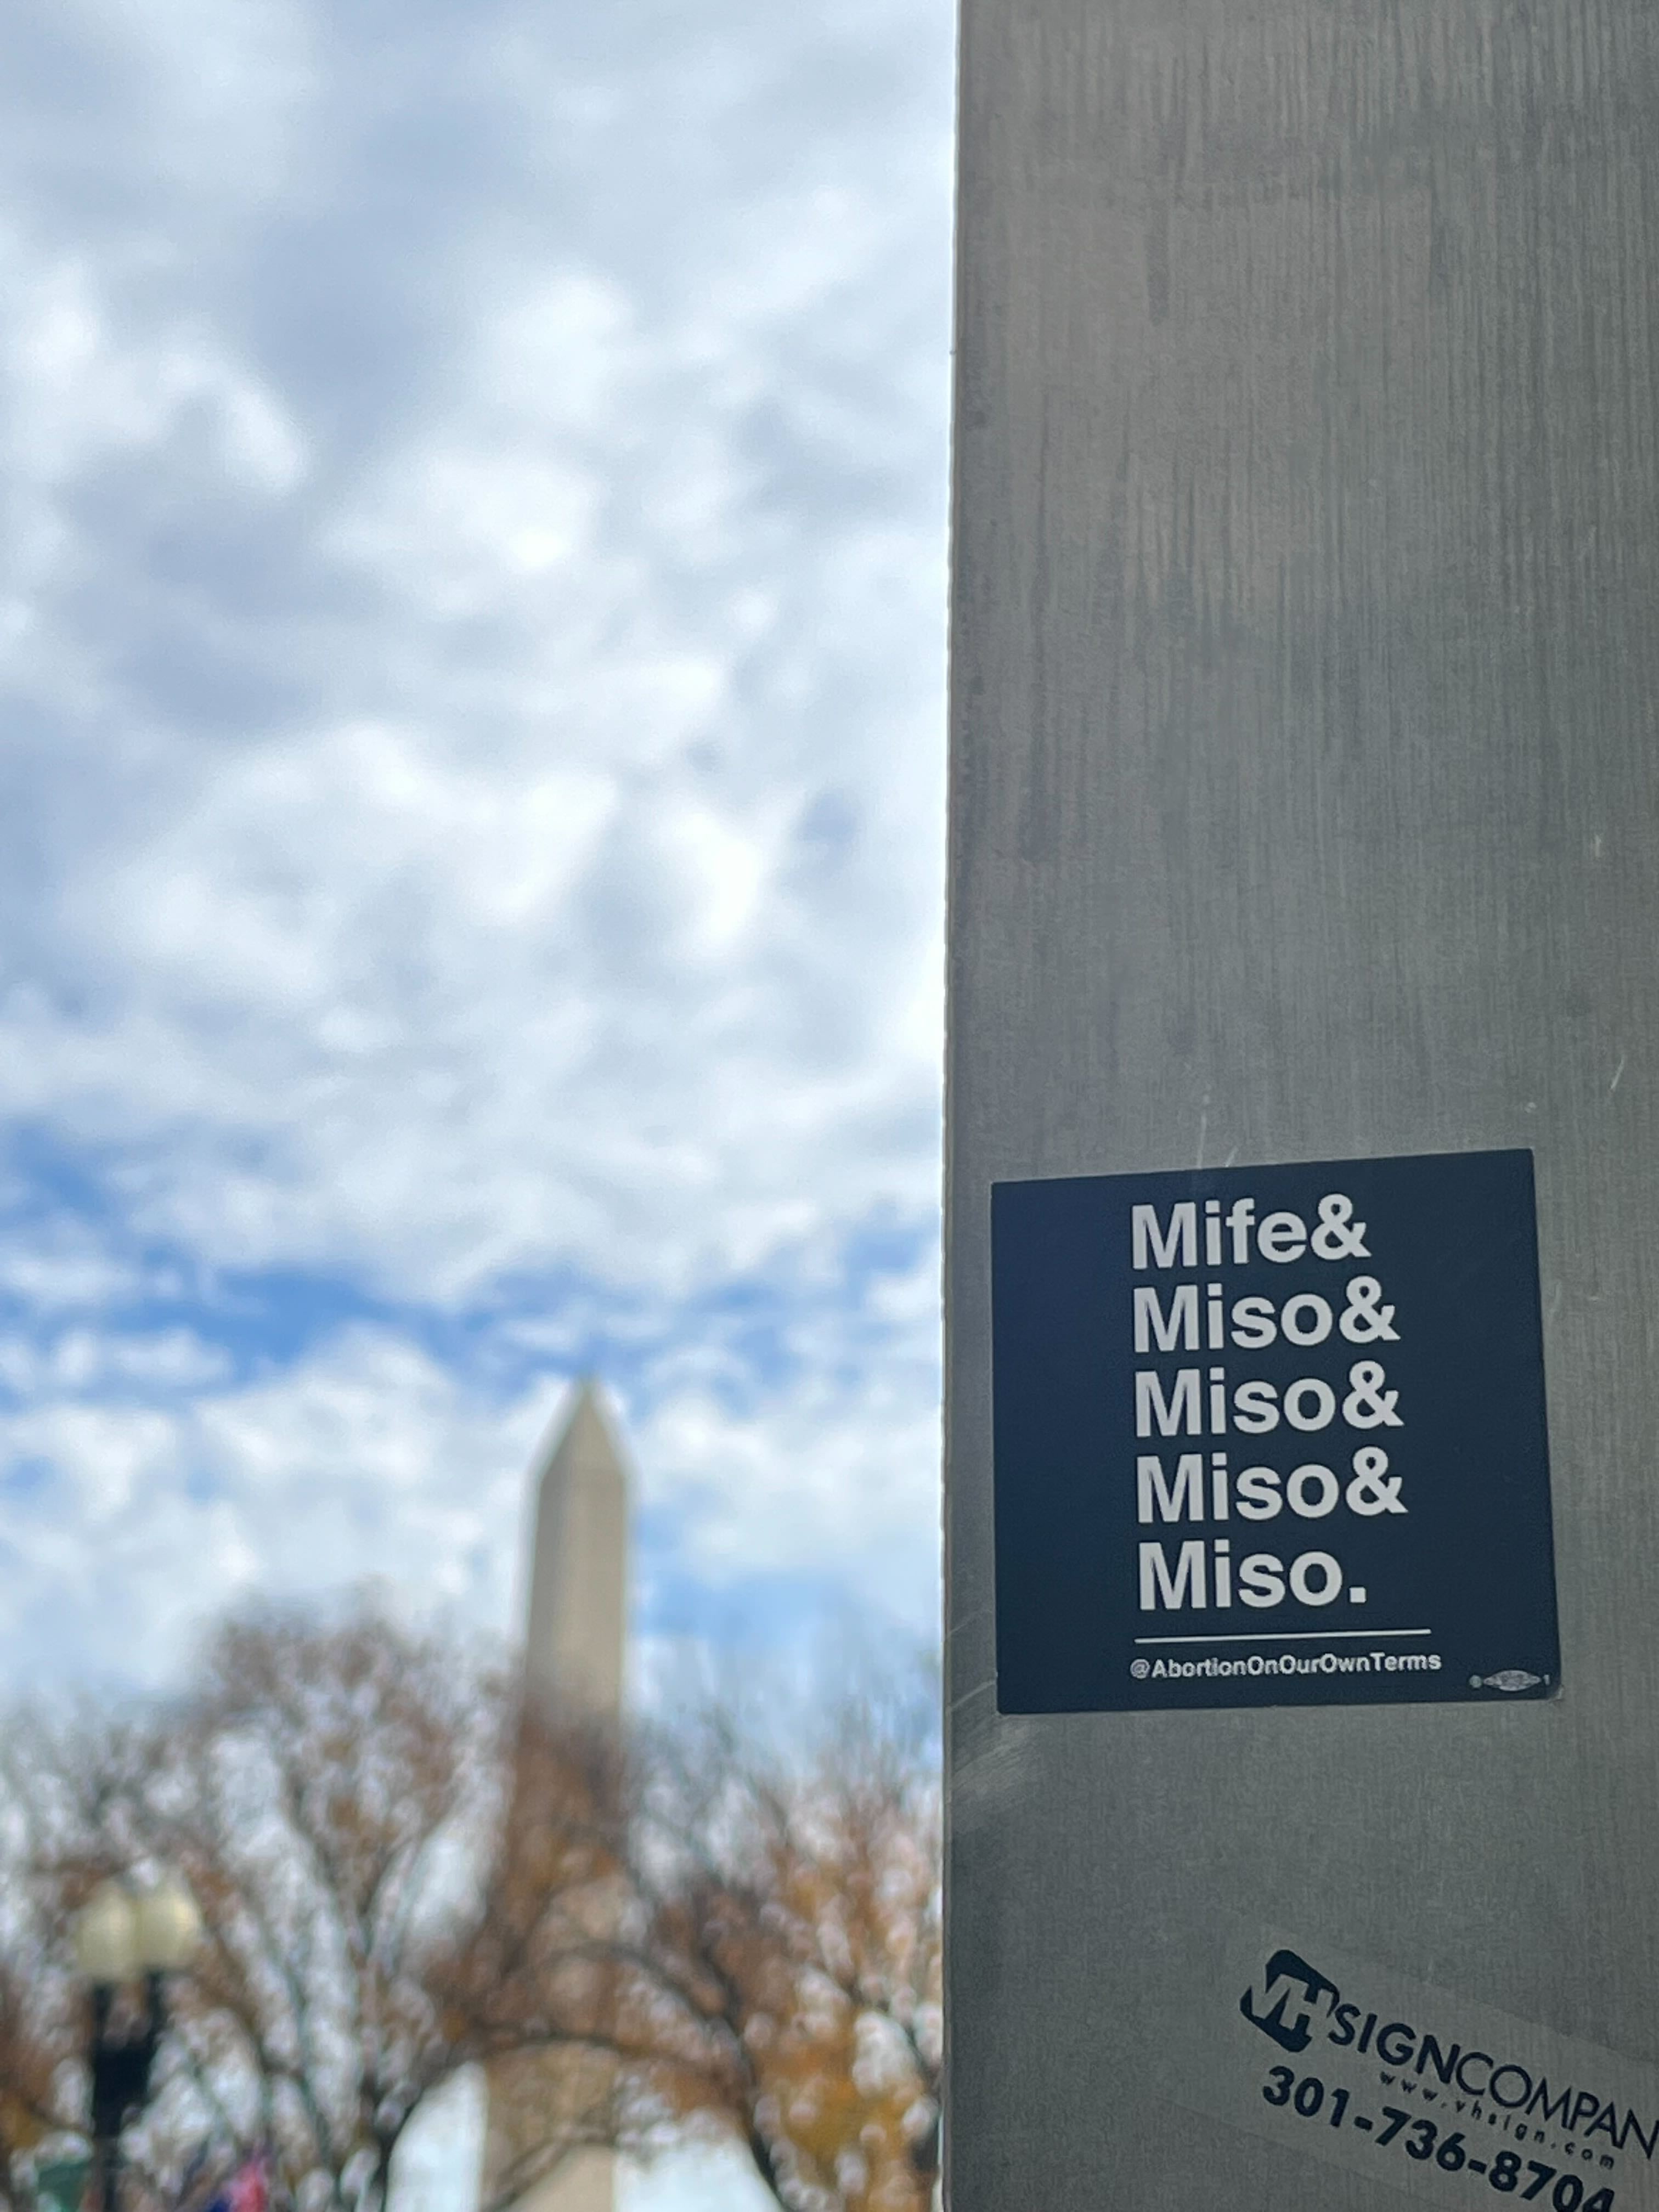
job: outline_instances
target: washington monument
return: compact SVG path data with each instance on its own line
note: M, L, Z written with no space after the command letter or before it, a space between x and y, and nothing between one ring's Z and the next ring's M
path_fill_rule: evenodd
M566 1416L538 1456L533 1476L536 1494L526 1619L524 1676L526 1701L555 1711L577 1711L602 1723L620 1719L627 1618L629 1483L622 1451L598 1390L586 1380L580 1384ZM487 2207L499 2203L526 2138L533 2142L550 2106L579 2107L592 2087L574 2077L572 2057L559 2054L508 2061L491 2069L481 2202ZM581 2149L518 2199L523 2212L613 2212L616 2197L615 2160L607 2150Z

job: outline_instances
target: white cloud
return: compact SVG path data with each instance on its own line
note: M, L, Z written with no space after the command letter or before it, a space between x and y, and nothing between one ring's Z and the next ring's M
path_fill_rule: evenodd
M0 1382L21 1399L32 1400L60 1394L118 1390L129 1384L146 1384L173 1391L215 1384L226 1378L230 1364L223 1352L182 1328L143 1334L112 1334L87 1328L68 1329L44 1346L21 1336L0 1337Z
M535 1430L536 1406L485 1407L406 1342L367 1330L346 1333L283 1375L225 1388L210 1349L198 1346L195 1367L180 1358L178 1337L123 1338L95 1348L79 1335L21 1380L33 1384L30 1400L0 1416L0 1460L13 1471L0 1549L0 1650L19 1668L31 1649L94 1673L156 1678L177 1667L204 1621L223 1607L264 1596L316 1595L370 1577L410 1593L412 1602L507 1628L507 1598L517 1543L525 1438ZM49 1479L18 1484L19 1468Z
M0 1125L69 1167L22 1165L33 1209L0 1255L0 1290L20 1306L0 1444L59 1473L0 1523L21 1569L0 1592L0 1643L18 1652L64 1607L106 1659L173 1650L200 1594L383 1570L488 1613L503 1605L533 1340L574 1358L591 1306L623 1350L652 1508L673 1524L686 1571L720 1581L829 1568L915 1617L932 1605L935 1392L929 1260L913 1280L856 1258L872 1226L927 1249L937 1194L950 11L944 0L546 10L519 0L327 12L290 0L28 1L0 27L0 150L12 224L0 246L0 355L7 380L0 619ZM301 1331L251 1382L203 1322L149 1311L165 1278L207 1287L226 1269L326 1279L395 1306L476 1318L471 1354L418 1350L414 1323ZM770 1305L781 1351L746 1349L709 1317L736 1287ZM105 1316L65 1335L53 1305Z
M297 1361L237 1377L221 1348L187 1328L112 1330L77 1322L38 1340L0 1337L0 1674L76 1668L155 1678L179 1665L206 1619L258 1597L311 1597L364 1579L499 1636L514 1631L528 1468L563 1394L557 1375L535 1371L505 1392L482 1387L387 1326L344 1327ZM622 1399L642 1524L637 1599L647 1623L690 1582L713 1594L782 1577L840 1587L924 1634L933 1627L933 1525L937 1455L927 1333L865 1341L858 1316L830 1310L798 1319L776 1378L760 1387L731 1330L673 1331Z
M937 1610L933 1577L937 1534L939 1443L930 1363L900 1361L869 1356L850 1383L812 1365L792 1389L773 1392L760 1413L694 1382L670 1391L639 1425L638 1450L647 1476L644 1497L683 1515L687 1532L682 1564L716 1590L738 1577L807 1572L834 1578L871 1611L900 1616L919 1634L933 1631Z
M13 1222L0 1231L0 1297L9 1297L36 1316L52 1316L65 1311L99 1310L141 1294L146 1285L143 1269L111 1254L106 1243L83 1224L60 1218L32 1224Z
M288 0L56 0L57 36L82 56L93 82L100 76L119 87L121 114L133 132L129 151L144 159L143 186L160 178L213 211L230 187L251 197L299 188L295 165L296 125L321 87L321 58L306 8Z

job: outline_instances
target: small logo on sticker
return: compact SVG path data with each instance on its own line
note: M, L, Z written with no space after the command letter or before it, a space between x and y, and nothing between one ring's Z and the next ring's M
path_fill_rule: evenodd
M1504 1668L1486 1677L1471 1676L1471 1686L1494 1688L1507 1693L1515 1693L1540 1685L1544 1678L1519 1668Z
M1337 1986L1292 1951L1282 1948L1273 1954L1267 1963L1265 1990L1258 2007L1255 1988L1247 1990L1239 2002L1242 2014L1282 2048L1294 2054L1304 2051L1312 2040L1311 2021L1322 1998L1328 1998L1328 2010L1334 2008L1340 1996ZM1290 2011L1292 1999L1296 2000L1294 2012Z

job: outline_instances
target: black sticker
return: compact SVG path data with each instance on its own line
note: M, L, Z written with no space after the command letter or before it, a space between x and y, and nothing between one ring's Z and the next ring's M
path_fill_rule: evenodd
M992 1196L998 1704L1003 1712L1542 1698L1559 1684L1532 1157L1520 1151L997 1184Z

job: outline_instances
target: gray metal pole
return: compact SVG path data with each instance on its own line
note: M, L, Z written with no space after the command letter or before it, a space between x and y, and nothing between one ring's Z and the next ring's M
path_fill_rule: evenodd
M1402 2191L1471 2208L1511 2198L1575 2212L1659 2204L1659 11L1650 0L963 0L954 567L948 1152L949 2202L968 2212L1380 2212ZM1522 1149L1534 1153L1560 1644L1559 1696L1161 1711L998 1711L990 1190L1002 1181ZM1074 1480L1133 1482L1133 1449Z

